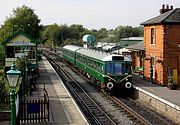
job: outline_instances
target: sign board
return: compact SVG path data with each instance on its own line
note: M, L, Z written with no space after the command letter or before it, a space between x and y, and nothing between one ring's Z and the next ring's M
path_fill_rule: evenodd
M16 58L20 57L24 57L24 53L15 53L15 56Z
M39 113L40 111L40 103L28 103L27 106L27 113Z
M6 47L7 46L35 46L37 45L33 43L28 41L24 42L25 41L15 41L17 42L13 42L7 43Z

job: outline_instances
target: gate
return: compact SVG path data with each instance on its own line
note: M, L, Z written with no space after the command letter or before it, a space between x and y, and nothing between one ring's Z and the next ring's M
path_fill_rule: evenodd
M49 122L49 99L47 91L44 89L45 90L44 93L44 97L41 99L32 99L24 100L20 101L19 110L19 117L20 123L34 123L45 122Z

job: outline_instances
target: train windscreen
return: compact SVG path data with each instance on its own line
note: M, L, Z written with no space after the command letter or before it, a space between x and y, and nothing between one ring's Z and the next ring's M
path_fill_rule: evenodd
M109 75L116 75L127 74L131 74L131 67L130 63L124 62L110 62L106 63L106 74Z

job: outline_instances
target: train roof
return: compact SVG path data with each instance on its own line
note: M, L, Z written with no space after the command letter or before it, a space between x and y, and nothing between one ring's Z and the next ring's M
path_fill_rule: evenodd
M67 49L75 52L77 50L81 48L83 48L78 46L72 45L67 45L63 47L63 49Z
M75 52L75 51L80 54L91 57L92 58L103 61L118 61L123 59L123 61L131 61L129 58L125 57L122 55L112 54L99 51L91 49L87 49L85 48L72 45L67 45L62 48L67 49Z
M117 61L122 60L122 56L123 57L123 61L132 61L126 57L125 57L122 55L112 54L99 51L93 50L94 49L90 49L80 48L82 49L78 49L77 52L78 53L88 56L92 58L97 59L103 61Z

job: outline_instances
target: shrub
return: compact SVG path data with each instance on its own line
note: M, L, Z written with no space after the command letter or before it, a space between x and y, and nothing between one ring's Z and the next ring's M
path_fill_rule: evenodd
M173 90L177 88L177 85L174 80L172 76L169 76L168 81L168 85L167 83L168 88L173 89Z

